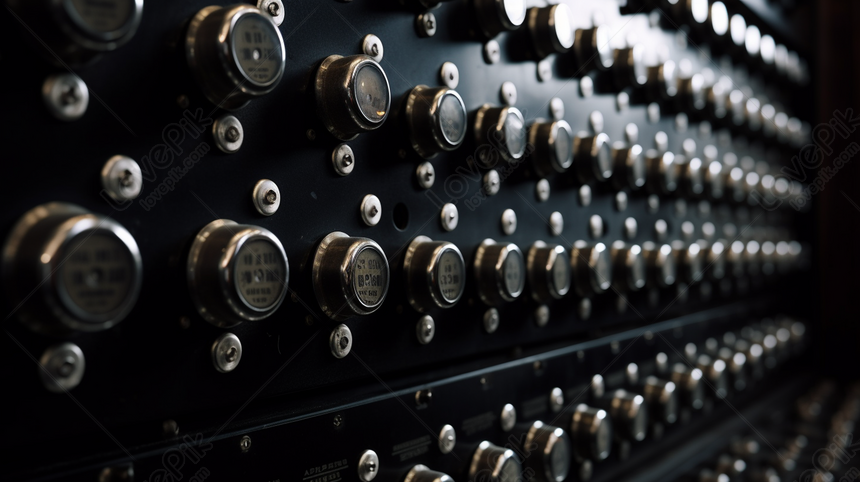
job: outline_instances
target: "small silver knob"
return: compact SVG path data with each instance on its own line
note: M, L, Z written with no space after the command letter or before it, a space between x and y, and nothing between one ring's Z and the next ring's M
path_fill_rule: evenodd
M687 245L682 241L676 241L672 243L673 252L676 259L676 263L679 268L680 279L688 283L696 282L701 280L703 267L701 248L699 244L693 243Z
M637 291L641 289L645 286L647 279L647 263L641 247L635 244L628 245L622 241L617 241L612 244L611 253L613 268L614 266L613 283L620 292Z
M674 423L677 419L678 415L678 396L675 383L671 381L660 379L654 376L648 376L644 381L642 388L644 397L648 406L650 409L652 421L670 424Z
M676 264L674 254L671 246L667 244L658 245L650 241L643 243L643 251L647 264L648 274L648 278L654 282L658 287L667 287L674 284L677 276Z
M643 396L620 389L613 392L601 400L612 420L616 436L621 439L632 441L643 441L647 433L648 423L647 405Z
M572 26L572 12L568 4L558 4L545 7L533 7L528 10L528 27L536 57L543 58L553 53L566 53L574 44L574 34Z
M715 280L721 279L725 276L726 268L725 257L726 246L722 241L718 240L710 244L699 242L702 247L701 256L703 264L709 267L707 273L708 277Z
M529 130L529 143L535 148L531 156L535 170L540 176L545 177L557 173L563 173L570 167L573 161L573 149L574 137L570 125L563 120L552 122L541 122L533 124Z
M613 430L611 421L606 411L598 408L594 408L584 404L579 404L574 411L571 423L571 434L574 453L578 460L586 460L601 461L606 459L611 451Z
M692 198L700 197L704 194L705 186L705 169L702 160L698 158L693 158L678 164L678 170L677 177L680 181L681 193Z
M704 405L705 392L704 389L703 372L698 368L691 368L682 363L676 363L673 367L669 378L674 382L679 392L681 404L699 411Z
M577 173L581 182L587 183L595 180L599 182L608 180L613 175L613 156L609 138L605 133L601 133L594 136L578 137L574 138L574 150L576 153L574 161L577 166Z
M524 444L524 465L534 471L536 479L543 482L562 482L567 478L570 467L570 459L571 443L565 431L558 427L546 425L540 421L535 421L527 433Z
M673 193L677 188L677 170L675 164L676 162L675 155L671 152L660 153L653 149L646 152L647 186L650 193L661 195L665 195Z
M615 50L614 66L615 80L617 89L623 89L629 87L637 88L645 84L648 77L648 70L644 59L645 47L641 43L634 46Z
M713 359L707 355L702 354L696 359L696 365L703 373L705 378L716 391L717 398L724 398L727 394L726 365L724 361L719 359Z
M527 15L526 0L508 0L504 1L494 0L475 0L473 3L478 23L483 34L490 39L505 31L510 31L518 29L524 22Z
M579 65L587 69L591 69L595 68L604 71L608 70L613 67L614 59L614 52L610 45L612 34L608 26L598 26L592 28L576 30L576 34L574 43L574 47Z
M652 100L666 100L674 98L677 93L677 88L676 65L674 61L670 60L656 66L649 66L647 69L647 82L646 86L647 92Z
M479 480L489 482L518 482L522 476L522 466L519 459L513 450L500 447L493 444L487 441L482 441L475 452L470 463L469 474L469 480Z
M465 139L467 127L467 113L465 105L459 94L454 90L444 87L431 88L420 84L412 90L407 96L405 109L406 121L412 146L419 155L424 158L433 158L440 152L451 151L459 147Z
M639 144L617 149L613 149L614 169L612 176L613 185L619 190L626 189L636 190L645 186L647 170L644 152Z
M700 74L692 74L694 75L680 78L677 82L677 105L681 111L701 111L707 106L707 100L705 88L705 78Z
M461 299L465 286L465 278L466 264L460 251L453 243L442 241L434 241L425 236L417 236L408 247L404 259L404 274L409 301L413 308L420 312L426 312L434 308L451 308Z
M574 278L574 284L577 294L582 297L589 297L606 292L612 285L612 263L610 250L602 243L590 244L584 241L576 241L573 246L571 252L571 265Z
M717 200L722 198L725 186L724 185L723 167L721 162L718 160L714 160L706 164L703 171L704 179L705 195L711 199Z
M524 289L526 277L526 264L524 255L518 246L512 243L498 243L491 239L485 239L478 248L474 264L475 280L477 284L481 301L490 306L498 306L505 302L511 302L520 297Z
M381 126L387 118L390 110L391 98L389 83L385 72L377 62L367 55L356 55L345 57L333 55L323 60L316 74L315 83L315 94L318 116L329 131L340 140L352 140L362 133L373 131Z
M565 248L559 245L548 245L542 241L536 241L529 250L527 260L528 281L531 291L532 298L539 303L544 303L556 299L560 299L568 294L571 284L571 277L570 258Z
M496 107L486 104L477 111L475 122L475 129L476 141L478 145L489 144L498 148L497 151L505 161L510 162L517 161L525 155L528 137L524 118L521 112L515 107Z

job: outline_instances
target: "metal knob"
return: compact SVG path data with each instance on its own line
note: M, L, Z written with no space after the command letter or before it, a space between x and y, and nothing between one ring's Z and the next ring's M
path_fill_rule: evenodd
M338 322L356 315L367 315L376 311L382 304L387 294L389 283L389 264L381 247L374 241L367 238L351 237L341 232L333 232L326 236L319 244L314 255L312 269L313 288L321 310L328 316Z
M532 298L539 303L544 303L556 299L560 299L568 294L571 284L571 277L570 258L564 247L559 245L548 245L542 241L536 241L529 250L527 260L528 281L531 291Z
M644 398L649 408L652 421L670 424L674 423L677 419L678 415L678 396L675 383L671 381L660 379L654 376L648 376L644 381L642 388Z
M451 151L459 147L465 139L467 127L467 113L465 105L461 97L456 91L443 87L431 88L420 84L412 90L407 96L405 109L406 121L412 146L421 157L428 158L434 157L440 152Z
M609 138L605 133L601 133L594 136L578 137L574 138L574 150L576 153L574 161L577 166L577 172L581 182L586 183L593 181L601 182L610 179L613 173L613 156Z
M486 104L477 111L475 122L475 129L476 141L479 146L487 144L495 147L504 160L510 162L517 161L525 155L528 136L523 115L516 107L496 107Z
M645 186L647 170L644 152L639 144L617 149L613 149L614 167L612 178L612 183L617 190L625 189L636 190Z
M624 292L641 290L645 286L647 279L647 263L641 247L635 244L628 245L622 241L617 241L612 244L611 251L612 264L614 268L613 283L619 291Z
M483 34L488 38L492 38L504 31L510 31L518 29L525 21L527 14L526 0L474 0L473 4L479 26Z
M315 81L315 94L318 116L330 132L340 140L350 140L356 138L359 134L372 131L380 127L387 118L390 110L391 98L389 83L385 72L377 62L367 55L357 55L345 57L333 55L323 60L316 74Z
M533 124L529 130L529 144L535 148L531 156L535 170L540 176L545 177L557 173L563 173L570 167L573 161L573 151L572 147L574 140L573 132L569 124L563 120L552 122L541 122Z
M268 317L281 305L288 289L289 275L289 264L282 244L274 234L264 228L238 224L232 220L220 219L207 224L196 236L189 252L187 267L187 280L192 299L199 314L210 323L220 327L231 327L246 321L257 321Z
M572 12L568 4L558 4L545 7L533 7L528 10L528 29L531 36L534 51L539 58L543 58L553 53L565 53L574 45L574 34L572 26Z
M714 121L720 121L726 117L727 113L727 109L728 95L733 84L730 78L723 76L711 85L704 88L704 94L706 101L706 113L709 118Z
M208 100L214 104L228 110L234 110L243 107L252 99L269 93L276 87L282 78L286 61L286 53L283 39L271 16L253 6L240 4L226 7L208 6L197 12L190 22L185 39L185 49L186 59L195 80Z
M648 74L648 70L644 60L644 53L645 47L641 43L634 46L615 50L615 56L613 66L615 82L618 89L623 89L629 87L637 88L643 85L647 82Z
M748 382L747 377L746 357L744 353L740 352L736 352L730 348L726 347L721 347L718 352L718 358L726 363L728 377L729 379L728 384L736 391L743 391L746 387Z
M704 243L700 241L701 252L701 256L703 264L708 267L707 276L712 279L717 280L721 279L725 276L726 270L725 254L726 246L722 241L718 240L710 244Z
M442 241L434 241L425 236L418 236L408 246L404 259L404 275L409 301L413 308L421 312L426 312L434 308L451 308L461 299L465 286L465 278L466 264L460 251L453 243Z
M480 298L486 305L497 306L505 302L513 301L521 296L524 289L526 277L526 265L525 258L519 247L512 243L497 243L491 239L485 239L478 248L474 264L475 279L477 284Z
M648 411L644 397L622 389L618 389L602 399L601 403L611 417L616 436L621 439L632 441L643 441L647 433L648 423Z
M688 283L692 283L701 280L703 268L701 248L699 244L693 243L687 245L682 241L676 241L672 243L673 252L676 258L676 263L679 268L680 279Z
M704 392L703 372L698 368L691 368L685 364L681 363L677 363L673 366L670 378L678 390L681 404L696 410L700 409L704 406L705 390Z
M120 224L106 217L92 213L76 205L56 202L40 205L24 214L12 228L2 250L2 281L11 306L15 306L18 319L34 331L51 334L66 334L75 330L89 332L105 330L122 321L132 310L141 288L142 264L139 248L132 235Z
M469 480L479 480L489 482L518 482L522 476L522 466L519 459L513 450L500 447L493 444L487 441L482 441L472 457L469 470Z
M680 181L680 189L682 193L688 197L695 198L703 195L705 188L705 169L702 160L698 158L693 158L678 164L678 172L677 177Z
M544 482L563 482L567 477L570 467L570 459L571 443L565 431L558 427L546 425L540 421L535 421L528 430L524 443L524 465L534 471L536 480Z
M743 277L746 273L746 268L744 255L746 248L745 244L739 240L735 240L730 246L726 255L727 266L729 266L728 273L735 277Z
M677 93L677 88L676 65L674 61L670 60L662 64L655 66L649 66L647 69L647 81L646 86L647 92L652 100L666 100L674 98Z
M590 244L584 241L575 242L571 251L571 265L574 278L574 284L577 294L582 297L589 297L606 292L612 285L612 263L610 250L602 243Z
M405 477L403 482L453 482L453 479L447 474L440 472L431 470L426 466L419 464L412 467Z
M719 359L712 359L710 356L702 354L697 357L696 365L703 373L706 379L716 392L717 398L724 398L727 394L726 365L724 361Z
M647 186L650 193L664 195L677 191L677 170L675 166L675 155L671 152L660 153L653 149L646 152Z
M604 71L608 70L613 67L614 59L614 52L610 45L612 33L607 26L599 26L587 29L580 29L576 30L574 45L574 49L580 66L588 69L595 68Z
M693 75L680 78L677 82L677 99L678 107L683 111L699 111L705 109L707 102L705 87L705 78L700 74L693 74Z
M718 160L714 160L706 164L704 171L704 179L705 195L711 199L717 200L722 198L724 189L724 180L722 163Z
M611 451L613 430L611 421L606 411L598 408L594 408L584 404L579 404L575 409L571 423L571 435L574 453L578 460L586 460L601 461L606 459Z
M658 245L650 241L643 243L643 252L647 263L648 277L651 280L659 287L667 287L674 284L677 276L677 270L673 251L671 246L667 244Z

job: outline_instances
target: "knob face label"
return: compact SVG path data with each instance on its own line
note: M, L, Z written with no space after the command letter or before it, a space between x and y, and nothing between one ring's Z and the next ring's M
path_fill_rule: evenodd
M523 256L519 251L509 251L502 267L502 273L504 281L504 287L509 294L513 296L517 296L523 291L525 280L525 264Z
M125 244L116 236L98 232L84 231L71 240L63 251L64 260L59 275L61 298L69 301L85 313L93 315L103 315L117 310L126 300L133 286L136 275L134 261Z
M364 248L357 256L354 263L352 276L354 293L358 299L363 305L371 307L375 306L383 300L387 291L388 275L387 263L382 254L373 248Z
M272 22L258 14L246 14L239 19L232 31L232 45L236 62L245 76L251 81L260 84L266 84L277 78L282 68L282 52L276 28Z
M438 113L441 132L447 141L452 145L459 145L463 140L466 134L467 113L465 107L457 96L453 95L445 95L440 102Z
M103 33L108 33L116 31L122 28L128 21L135 9L135 4L134 0L71 0L71 5L79 17L85 27L94 32Z
M286 285L286 265L281 251L269 241L259 239L245 243L236 254L234 272L236 289L242 300L251 307L262 310L269 308L280 300Z
M387 80L380 68L373 64L363 64L355 74L353 89L355 97L355 101L362 115L369 121L375 123L381 122L385 119L390 103L390 94Z
M439 259L437 271L438 281L438 287L441 294L446 301L453 302L457 300L463 292L465 264L461 256L455 251L448 249L443 252Z

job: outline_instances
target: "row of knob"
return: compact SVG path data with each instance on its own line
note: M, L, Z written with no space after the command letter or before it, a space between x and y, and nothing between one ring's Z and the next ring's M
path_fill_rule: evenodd
M117 222L70 204L50 203L27 212L14 227L3 250L2 276L13 305L20 305L19 316L29 327L41 332L104 330L118 323L131 312L141 287L142 262L138 246L130 233ZM800 254L788 243L727 241L632 245L619 241L610 245L578 241L569 249L537 240L525 254L516 244L485 239L478 247L473 266L474 280L480 300L492 307L521 298L528 282L532 299L542 304L566 296L573 289L580 297L590 297L607 291L614 285L619 291L638 291L650 283L657 287L671 286L675 281L694 282L706 275L715 279L788 270ZM218 326L227 327L268 317L282 304L288 290L289 262L280 240L267 229L220 219L205 226L195 237L187 259L187 281L196 309L203 318ZM390 269L385 253L375 241L334 232L319 241L312 258L312 285L321 310L334 321L373 313L381 306L388 292ZM420 312L455 306L465 292L467 264L456 245L419 235L407 247L402 268L410 305Z

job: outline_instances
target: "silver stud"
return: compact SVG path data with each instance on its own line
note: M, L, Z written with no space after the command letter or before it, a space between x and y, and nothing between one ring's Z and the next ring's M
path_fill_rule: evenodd
M638 142L638 138L639 132L638 126L634 123L630 123L625 126L625 138L628 144L628 145L632 145Z
M485 62L489 64L494 64L498 63L501 59L501 49L499 43L495 40L490 40L484 44L483 49L483 54Z
M584 98L590 98L594 93L594 83L590 76L585 76L580 79L579 86L580 95Z
M558 97L553 97L550 102L550 111L551 115L554 120L559 120L563 119L565 112L565 108L564 103L562 99Z
M495 195L499 192L501 183L501 179L499 173L494 168L485 174L483 178L483 184L484 192L489 196Z
M653 194L648 196L647 200L648 210L650 214L655 214L659 211L660 205L660 199L657 195Z
M511 209L506 209L503 213L501 219L501 223L503 232L508 235L512 235L516 231L517 225L517 218L515 212Z
M56 118L63 121L73 121L82 117L87 110L89 99L89 92L86 84L78 76L68 73L50 75L45 81L42 88L43 99L50 113Z
M506 105L511 106L515 105L517 101L517 91L516 86L512 83L514 82L506 81L502 83L500 90L500 98L502 103Z
M552 78L552 65L550 59L545 59L537 63L537 72L538 80L542 82L546 82Z
M334 328L330 335L330 340L329 338L331 352L336 358L341 359L347 356L350 352L353 341L350 329L344 324L340 324Z
M659 104L655 103L650 103L647 108L647 116L650 123L655 123L659 122L661 113Z
M383 57L383 44L377 35L369 34L363 38L362 44L363 52L377 62L381 62Z
M244 131L241 123L235 116L229 115L225 115L215 120L212 127L213 136L217 147L223 152L229 154L237 152L241 148L244 138Z
M697 146L695 140L689 138L682 141L682 151L684 155L689 159L695 156L697 150Z
M253 202L256 209L259 213L265 216L271 216L278 210L281 200L280 192L278 187L273 181L266 179L262 179L256 183L252 195Z
M622 112L626 111L629 107L630 103L630 99L629 94L625 92L620 92L616 97L616 108L618 112Z
M580 319L585 320L589 319L591 315L592 311L592 304L590 298L583 298L578 302L577 307L577 314Z
M543 202L548 201L550 194L550 185L547 179L540 179L536 185L536 196L539 202Z
M662 131L658 131L654 137L654 148L661 154L665 153L668 149L668 135Z
M85 357L80 347L73 343L66 342L49 347L41 356L39 362L39 376L43 384L49 391L58 393L75 388L80 383L85 371Z
M332 153L332 161L335 171L342 176L348 176L353 170L356 162L353 150L349 145L342 143L335 147Z
M442 427L442 428L439 434L439 438L438 442L441 453L446 454L451 453L455 447L456 441L456 433L454 428L451 425L447 424Z
M211 348L212 363L218 372L227 373L233 371L238 365L242 356L242 346L240 340L235 334L229 333L224 333L216 339Z
M512 430L516 423L517 416L516 411L513 405L508 403L509 404L505 404L502 410L500 418L501 426L502 430L506 432Z
M632 385L638 384L639 376L639 371L637 363L629 363L626 368L625 372L626 372L627 381Z
M629 240L633 240L637 236L638 228L638 224L635 218L631 217L627 217L624 222L624 234L625 238Z
M380 470L378 454L372 450L365 450L360 457L358 464L358 474L361 481L366 482L370 482L376 477Z
M665 241L667 234L668 226L666 221L662 219L658 219L655 223L654 228L654 234L655 238L659 241Z
M600 111L593 111L589 116L589 122L592 129L595 134L603 133L604 125L604 117Z
M550 397L550 408L553 413L557 413L561 411L564 407L564 395L562 389L558 387L556 387L551 390Z
M381 203L378 197L369 193L363 199L360 208L361 217L365 224L369 226L376 226L381 219L382 213L382 208Z
M594 214L589 219L589 232L592 237L596 239L602 237L604 233L604 225L603 220L601 216Z
M564 225L563 215L557 211L551 214L549 220L550 230L553 236L558 236L562 234Z
M539 327L543 327L547 325L549 321L550 315L550 311L548 305L539 305L535 310L534 314L535 324Z
M500 314L496 308L490 308L484 313L483 320L483 325L486 332L490 334L494 333L498 329L500 322Z
M457 66L452 62L443 62L440 72L440 76L442 84L454 90L459 84L459 70Z
M581 206L587 207L591 204L592 198L592 191L589 185L582 185L578 191L578 195L579 201Z
M431 188L435 181L436 176L435 173L435 169L430 162L425 161L418 166L416 170L416 175L418 183L422 188L427 189Z
M285 9L281 0L257 0L257 6L261 11L266 12L270 15L273 21L277 26L281 26L284 20L285 14Z
M430 316L425 314L418 322L416 326L416 334L419 342L423 345L425 345L431 342L435 334L435 320Z
M628 205L628 197L625 191L619 191L615 196L615 206L617 211L621 212L626 210Z
M425 12L416 16L416 29L420 37L427 38L434 36L437 30L437 23L435 15L431 12Z
M598 374L593 376L590 383L590 387L593 395L598 398L603 397L605 393L605 383L603 377Z
M101 181L104 191L113 199L120 202L130 201L138 197L141 191L143 178L139 164L132 159L125 156L118 155L110 158L105 164L101 172Z
M459 219L459 215L457 207L451 203L446 203L441 210L440 216L443 229L447 231L453 231L457 227Z

